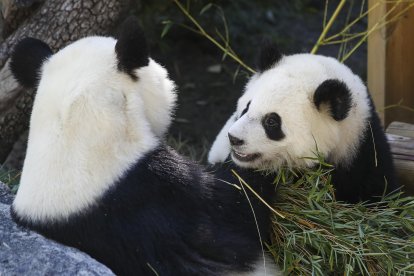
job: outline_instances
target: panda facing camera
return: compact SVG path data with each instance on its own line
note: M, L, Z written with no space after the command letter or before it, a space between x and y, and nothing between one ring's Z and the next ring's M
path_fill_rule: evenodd
M37 88L30 124L28 146L19 189L11 209L14 221L62 243L82 250L106 265L118 275L274 275L279 272L263 251L261 242L268 236L270 228L270 212L258 199L251 199L251 206L243 193L232 186L216 179L216 175L207 172L200 166L179 155L164 143L164 137L170 124L176 101L175 87L164 68L150 58L142 31L133 18L126 22L118 40L108 37L87 37L73 43L53 54L48 45L36 39L27 38L17 44L12 54L10 66L15 77L23 86ZM267 177L242 168L239 173L255 180L250 183L263 198L270 201L275 190Z
M241 167L263 169L275 171L284 166L299 168L312 168L318 161L313 158L318 151L335 168L332 174L332 180L338 200L353 203L361 201L378 201L382 196L398 189L395 179L392 159L387 141L373 103L365 85L348 67L333 58L309 54L281 55L276 46L271 44L265 44L260 54L257 73L252 76L246 85L244 93L238 101L236 112L231 116L214 141L208 157L210 163L221 163L230 155L234 162Z

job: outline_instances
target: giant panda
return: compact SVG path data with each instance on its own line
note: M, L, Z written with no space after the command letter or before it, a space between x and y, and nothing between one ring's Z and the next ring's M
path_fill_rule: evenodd
M150 58L143 33L133 18L125 23L118 40L110 37L85 37L53 54L48 45L34 38L27 38L16 44L9 64L17 81L26 87L37 88L30 123L28 146L19 189L11 208L12 216L17 223L62 243L82 250L106 265L118 275L266 275L276 275L278 271L263 251L262 241L270 234L270 211L255 198L247 199L245 194L233 186L238 182L230 179L217 180L217 176L178 154L164 143L164 137L170 123L176 100L175 87L164 68ZM274 189L265 175L257 174L251 184L262 197L268 200ZM239 174L251 177L252 173L242 169Z
M275 44L264 43L258 58L258 71L248 80L243 94L238 101L236 111L228 120L216 138L209 152L208 159L211 164L222 163L230 154L232 160L240 166L248 168L257 168L275 171L284 166L296 168L311 168L316 165L315 154L321 154L327 162L333 165L332 179L337 200L352 203L363 201L376 202L383 196L398 189L394 175L393 163L388 144L372 100L363 81L345 65L333 58L319 55L307 54L282 55Z

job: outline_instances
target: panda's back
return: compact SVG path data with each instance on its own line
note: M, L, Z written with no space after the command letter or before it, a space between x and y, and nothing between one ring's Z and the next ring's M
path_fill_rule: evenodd
M45 223L32 224L16 218L19 222L39 231L47 236L70 246L79 248L107 265L118 275L130 274L141 275L151 274L154 270L160 275L216 275L226 271L242 271L250 269L250 265L260 256L260 243L254 226L254 220L242 212L248 212L246 203L240 202L243 195L236 189L228 185L217 186L213 176L205 171L198 165L182 157L166 146L160 146L140 160L114 185L104 195L93 208L71 216L66 222L43 224ZM240 215L230 218L232 213Z

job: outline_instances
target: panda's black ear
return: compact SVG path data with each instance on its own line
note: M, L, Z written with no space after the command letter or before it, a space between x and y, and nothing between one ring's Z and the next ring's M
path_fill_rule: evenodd
M37 86L40 79L40 71L41 67L45 60L49 58L53 54L52 51L48 45L40 40L33 38L28 37L21 40L17 43L13 50L11 54L11 58L9 66L12 73L16 80L22 85L28 88L33 88Z
M316 104L317 109L321 111L321 107L324 106L328 109L330 114L336 121L340 121L346 118L351 107L352 103L352 98L351 93L349 89L345 83L339 80L335 79L328 79L319 85L315 92L313 99L315 106Z
M118 61L118 69L129 74L135 79L136 77L133 71L134 70L148 65L149 61L149 56L148 49L144 33L140 27L137 18L133 17L129 17L123 22L115 49Z
M266 39L267 40L263 40L259 55L257 62L257 67L259 72L263 72L269 69L279 61L280 61L283 56L279 51L279 50L276 44L271 42L270 40Z

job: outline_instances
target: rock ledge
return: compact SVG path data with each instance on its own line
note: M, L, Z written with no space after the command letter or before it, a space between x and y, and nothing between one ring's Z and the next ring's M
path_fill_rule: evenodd
M93 259L88 255L73 248L67 247L45 238L36 233L23 228L14 223L10 216L10 205L13 199L7 186L0 182L0 275L30 275L34 276L41 275L113 275L110 269Z

